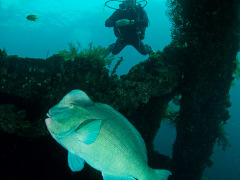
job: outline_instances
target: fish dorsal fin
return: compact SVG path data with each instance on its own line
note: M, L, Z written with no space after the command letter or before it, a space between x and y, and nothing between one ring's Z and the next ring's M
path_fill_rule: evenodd
M73 172L80 171L84 168L84 160L78 156L74 154L73 154L70 152L68 152L68 163L69 167Z
M110 175L104 174L102 174L104 180L133 180L136 178L128 177L123 177Z
M139 149L141 152L144 158L145 162L149 161L147 159L147 152L146 148L145 143L141 135L135 127L128 121L126 117L125 117L120 113L110 106L106 104L100 103L95 103L95 105L97 105L104 108L104 109L108 109L110 111L114 113L122 119L131 129L134 134L138 140L139 144L141 148Z
M99 134L102 120L94 119L90 119L92 120L88 120L81 124L75 131L76 131L78 140L85 144L89 145L90 144L96 141L97 138Z

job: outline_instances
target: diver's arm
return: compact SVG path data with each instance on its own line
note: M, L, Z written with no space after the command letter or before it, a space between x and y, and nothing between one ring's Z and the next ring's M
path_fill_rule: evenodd
M105 22L105 27L115 27L116 25L116 21L119 20L119 16L120 14L118 10L114 12Z
M149 22L149 21L146 11L142 9L141 13L140 11L140 17L142 18L137 19L136 22L136 26L142 28L147 27Z

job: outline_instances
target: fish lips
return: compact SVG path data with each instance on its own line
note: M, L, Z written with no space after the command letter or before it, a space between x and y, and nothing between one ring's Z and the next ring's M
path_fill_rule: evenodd
M51 118L50 112L49 112L46 114L48 118L45 119L45 122L48 128L50 126Z
M73 131L76 130L79 125L75 126L64 132L60 133L55 133L55 132L51 130L51 122L52 120L50 112L49 112L46 114L48 118L45 119L45 122L48 129L51 134L55 137L55 136L59 138L62 138L68 135ZM56 113L59 114L61 113Z
M46 118L45 121L46 125L49 126L50 124L51 118Z
M45 122L47 126L47 127L51 127L50 126L52 119L51 114L49 109L49 112L46 114L47 118L46 117Z

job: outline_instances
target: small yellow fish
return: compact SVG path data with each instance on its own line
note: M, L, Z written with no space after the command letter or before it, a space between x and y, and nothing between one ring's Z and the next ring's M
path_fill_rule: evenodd
M38 19L36 15L28 15L26 18L31 21L36 21L36 19Z

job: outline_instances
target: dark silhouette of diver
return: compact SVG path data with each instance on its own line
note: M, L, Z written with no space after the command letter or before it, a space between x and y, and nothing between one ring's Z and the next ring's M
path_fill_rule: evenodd
M116 42L110 45L109 48L110 53L114 54L115 55L119 53L126 45L131 45L135 47L138 51L140 54L145 55L153 53L153 52L152 48L148 45L144 45L142 41L144 38L145 34L145 30L148 25L149 21L148 17L146 12L140 4L136 6L136 0L126 0L121 4L119 6L120 8L115 11L105 22L105 26L108 27L114 27L114 33L117 38Z

